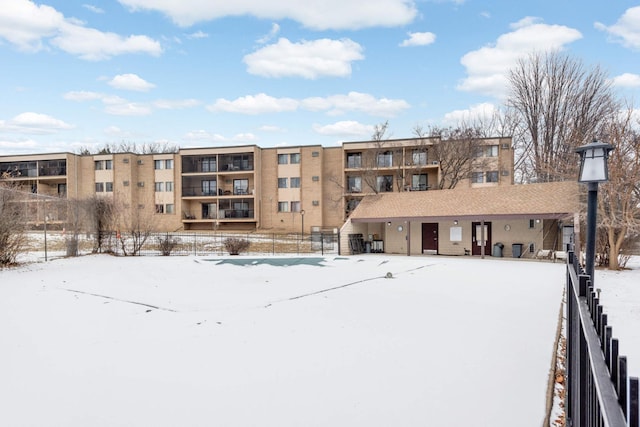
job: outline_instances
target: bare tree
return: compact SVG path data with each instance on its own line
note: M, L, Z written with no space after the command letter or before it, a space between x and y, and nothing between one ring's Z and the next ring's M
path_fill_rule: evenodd
M116 204L112 198L108 197L100 197L95 195L82 202L87 231L93 232L94 240L93 253L99 253L106 250L110 251L112 248L107 244L114 229L117 212Z
M606 74L597 66L587 70L580 61L560 52L532 53L519 61L509 74L510 93L506 105L514 110L521 128L520 132L514 132L518 172L525 180L543 182L563 180L570 176L575 176L576 168L574 149L590 140L604 118L609 116L617 107Z
M454 189L460 181L470 179L474 168L481 170L485 168L485 160L481 157L476 156L478 150L482 148L482 140L484 136L483 130L480 128L466 127L463 123L463 127L449 128L442 128L434 127L430 128L429 133L430 137L438 137L439 141L434 144L432 150L433 154L431 157L437 161L440 168L440 175L438 185L439 189Z
M26 222L25 213L20 201L25 196L16 189L15 185L8 183L0 183L0 266L5 266L15 264L18 256L26 244Z
M119 229L116 237L122 251L125 256L132 256L139 255L140 251L154 230L152 215L149 210L145 210L144 200L143 203L136 206L126 207L122 207L118 209L120 216L118 223Z
M615 147L609 157L609 181L601 185L599 209L599 233L607 237L599 240L606 242L604 247L597 248L601 259L607 261L610 269L618 269L621 252L626 244L640 235L640 133L632 121L633 108L629 107L624 115L615 114L609 117L599 133L600 140L610 143Z

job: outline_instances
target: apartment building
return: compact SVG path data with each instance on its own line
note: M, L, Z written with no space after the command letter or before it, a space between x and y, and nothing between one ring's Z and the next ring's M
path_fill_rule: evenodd
M452 172L450 165L454 151L439 149L439 144L455 144L438 138L411 138L379 141L347 142L337 147L308 146L261 148L255 145L207 148L184 148L175 153L142 154L130 153L110 153L87 155L65 153L0 156L0 169L2 180L13 183L34 194L61 199L82 199L95 196L112 198L122 211L121 220L125 223L133 218L145 218L159 231L194 230L300 232L335 230L341 228L351 213L366 196L394 193L433 191L448 187L455 178L455 188L495 187L513 184L513 152L510 138L489 138L476 141L459 170ZM50 224L64 225L64 214L48 218ZM32 219L35 225L43 219L36 216Z

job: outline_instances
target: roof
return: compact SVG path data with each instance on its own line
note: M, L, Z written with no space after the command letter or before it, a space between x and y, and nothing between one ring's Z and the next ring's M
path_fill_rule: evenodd
M429 191L386 193L364 197L350 217L352 222L384 222L392 219L401 220L473 219L542 218L559 219L571 216L580 209L578 200L580 189L577 182L554 182L545 183Z

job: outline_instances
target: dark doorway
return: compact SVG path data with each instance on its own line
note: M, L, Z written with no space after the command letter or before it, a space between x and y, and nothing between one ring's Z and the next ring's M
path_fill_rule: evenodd
M438 223L422 223L422 253L438 254Z
M472 255L481 255L482 245L482 230L480 222L472 222ZM491 255L491 222L484 222L484 255Z

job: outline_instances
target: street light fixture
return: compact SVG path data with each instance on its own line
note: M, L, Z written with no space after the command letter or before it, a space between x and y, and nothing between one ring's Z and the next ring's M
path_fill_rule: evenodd
M609 153L615 148L612 145L596 141L590 143L577 148L575 151L581 156L579 182L588 184L587 217L587 228L586 251L585 267L586 273L591 277L592 286L594 283L595 246L596 234L597 200L598 186L599 183L608 181L608 167L607 162Z
M304 219L305 211L303 210L300 211L301 217L301 234L303 240L304 238Z

